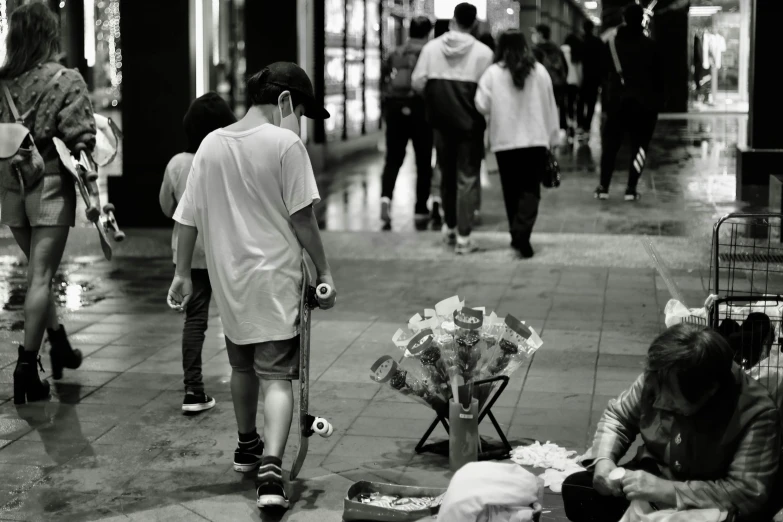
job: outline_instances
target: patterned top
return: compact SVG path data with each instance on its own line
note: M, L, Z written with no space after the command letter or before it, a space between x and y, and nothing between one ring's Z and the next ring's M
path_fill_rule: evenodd
M683 417L660 409L657 402L647 409L643 404L644 375L640 376L630 388L609 404L598 426L591 453L595 460L606 459L617 462L623 457L639 433L644 443L635 460L652 459L657 464L663 477L674 482L678 510L716 507L743 517L755 515L763 510L778 471L781 452L781 424L776 407L764 388L746 375L735 364L734 373L735 385L715 397L693 417Z
M77 70L66 69L43 97L36 112L30 116L26 123L46 164L46 173L59 173L59 159L51 138L60 137L71 150L77 143L85 143L90 151L95 145L96 129L93 110L85 81ZM44 87L63 66L56 63L41 64L6 83L19 113L24 114L35 102ZM0 122L14 122L14 117L3 96L0 102Z

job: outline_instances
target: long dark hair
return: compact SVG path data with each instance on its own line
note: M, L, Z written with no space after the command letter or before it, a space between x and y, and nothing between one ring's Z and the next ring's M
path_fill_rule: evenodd
M531 50L523 33L518 30L509 30L502 33L498 39L495 55L495 62L504 64L505 68L508 69L512 77L514 85L519 89L523 89L527 78L534 68L536 63L536 60Z
M733 350L723 336L708 327L687 323L681 323L667 329L653 341L648 351L645 370L645 383L643 395L644 406L651 407L662 387L666 386L672 376L677 379L683 398L689 402L697 403L716 383L720 389L732 381Z
M33 2L16 8L11 15L6 43L7 54L5 62L0 70L0 78L4 79L15 78L42 63L54 60L59 51L59 25L56 16L43 2Z

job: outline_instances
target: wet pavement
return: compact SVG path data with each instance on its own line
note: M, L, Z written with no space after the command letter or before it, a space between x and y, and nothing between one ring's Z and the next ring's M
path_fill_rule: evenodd
M691 307L707 296L709 269L709 229L714 216L733 208L729 187L733 187L732 140L738 140L737 118L662 122L645 182L646 196L641 205L631 206L616 198L600 205L591 198L597 174L589 172L590 161L584 150L562 160L567 183L544 197L541 225L533 239L539 255L529 261L516 260L508 248L496 175L488 174L484 200L484 224L476 235L485 251L457 259L441 245L438 232L414 233L406 198L415 180L409 160L401 174L393 233L380 232L375 194L381 162L375 157L348 165L327 187L325 243L341 298L335 310L314 313L312 361L311 410L330 419L336 431L330 439L313 438L301 477L290 485L293 507L282 520L332 522L340 521L344 494L357 479L445 487L450 476L446 457L415 454L414 447L434 416L429 409L369 380L369 366L382 355L399 355L390 338L415 313L454 293L466 298L469 304L519 316L540 331L545 345L513 379L492 411L513 444L548 440L582 453L587 447L604 406L638 376L647 345L663 326L662 308L670 297L640 242L641 234L651 234ZM214 409L198 416L182 416L181 317L167 309L165 297L172 273L168 230L131 230L111 263L101 260L94 231L78 227L72 234L56 287L67 331L86 357L79 371L67 371L50 402L15 407L11 398L16 345L21 341L24 265L6 235L0 237L0 382L0 520L118 520L227 521L259 520L252 479L231 470L236 437L228 383L230 374L220 320L213 308L203 354L206 389L219 402ZM547 492L543 521L564 521L561 497ZM297 438L291 437L283 468L289 468ZM433 435L436 441L447 436L440 426ZM481 426L482 435L493 437L491 426ZM612 194L621 195L623 174Z

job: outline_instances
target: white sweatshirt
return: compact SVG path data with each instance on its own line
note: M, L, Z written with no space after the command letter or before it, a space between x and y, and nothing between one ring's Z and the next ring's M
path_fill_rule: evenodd
M550 77L543 65L537 63L527 78L523 89L519 89L514 85L510 72L500 64L494 64L489 67L480 80L475 99L476 107L489 121L490 147L493 152L532 147L558 147L560 140L559 115Z

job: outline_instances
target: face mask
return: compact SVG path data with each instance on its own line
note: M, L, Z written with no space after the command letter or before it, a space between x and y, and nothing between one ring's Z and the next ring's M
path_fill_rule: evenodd
M299 136L300 130L299 121L293 109L290 91L284 91L280 96L278 102L278 110L279 108L281 118L280 127L290 130Z

